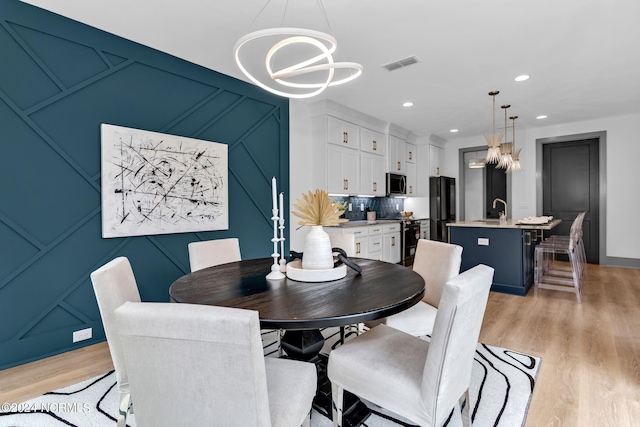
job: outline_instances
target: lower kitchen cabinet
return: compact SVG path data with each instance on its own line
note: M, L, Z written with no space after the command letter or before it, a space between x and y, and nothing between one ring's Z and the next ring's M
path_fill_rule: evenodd
M382 244L383 248L382 255L382 260L391 263L399 263L401 260L401 238L400 233L401 227L401 223L395 223L391 224L387 224L383 225Z
M355 237L356 247L355 257L379 260L398 264L401 260L401 242L400 231L401 227L400 223L391 223L389 224L376 224L364 226L344 227L325 227L325 231L330 234L346 234L353 233Z

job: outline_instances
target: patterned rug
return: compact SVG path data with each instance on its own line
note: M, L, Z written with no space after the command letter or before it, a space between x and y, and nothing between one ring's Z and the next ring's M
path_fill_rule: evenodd
M507 349L478 343L470 388L472 404L472 419L474 427L495 426L514 427L523 426L542 359ZM114 372L109 373L57 390L19 404L3 404L0 410L0 426L39 427L59 427L66 426L89 427L114 427L117 411L118 397ZM364 427L387 427L410 426L411 423L370 404L373 414L363 423ZM266 357L278 356L273 333L264 333L262 338ZM337 341L337 329L332 328L322 331L327 340L321 352L328 354ZM331 420L314 409L311 418L311 427L332 427ZM462 423L459 411L454 410L447 427L461 427ZM136 427L135 414L127 418L129 426Z

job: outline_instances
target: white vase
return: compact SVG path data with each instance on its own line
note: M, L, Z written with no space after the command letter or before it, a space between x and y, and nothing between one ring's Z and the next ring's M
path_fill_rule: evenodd
M324 230L322 226L311 226L311 229L306 237L302 261L302 265L303 269L320 270L332 269L334 264L331 245L329 236Z

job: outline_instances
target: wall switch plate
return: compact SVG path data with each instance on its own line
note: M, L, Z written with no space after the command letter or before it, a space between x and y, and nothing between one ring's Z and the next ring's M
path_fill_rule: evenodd
M481 246L489 246L489 239L487 238L478 238L478 245Z
M352 203L348 203L348 211L350 211L351 213L352 209Z
M397 212L399 209L399 205L400 204L396 203L396 208Z
M362 202L360 205L360 211L364 211L364 205Z
M73 341L74 343L92 338L92 328L85 328L87 329L80 330L73 332Z

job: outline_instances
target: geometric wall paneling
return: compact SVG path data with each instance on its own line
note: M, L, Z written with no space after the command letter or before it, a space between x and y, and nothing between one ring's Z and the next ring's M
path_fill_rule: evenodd
M0 45L2 49L3 75L0 81L0 90L14 103L21 109L25 109L60 92L60 87L51 80L33 57L29 55L23 42L13 37L15 33L7 22L3 20L0 24ZM20 70L20 73L11 72L11 69Z
M95 49L88 46L18 25L12 25L11 27L21 39L47 67L52 73L52 78L56 79L66 88L71 87L86 80L90 77L108 69L107 65ZM82 66L77 66L77 61L81 62ZM73 61L68 60L73 57Z
M288 100L267 93L254 86L15 0L0 1L0 49L4 68L0 77L0 122L2 126L0 229L0 334L0 370L106 339L89 277L92 271L119 255L129 257L144 301L168 301L168 288L173 281L189 271L188 242L238 236L243 258L270 257L272 233L270 183L274 175L288 205L289 169ZM228 148L228 230L103 239L101 235L100 123L106 123L226 144ZM73 331L93 327L93 339L74 344L71 339ZM288 231L285 242L288 251Z

